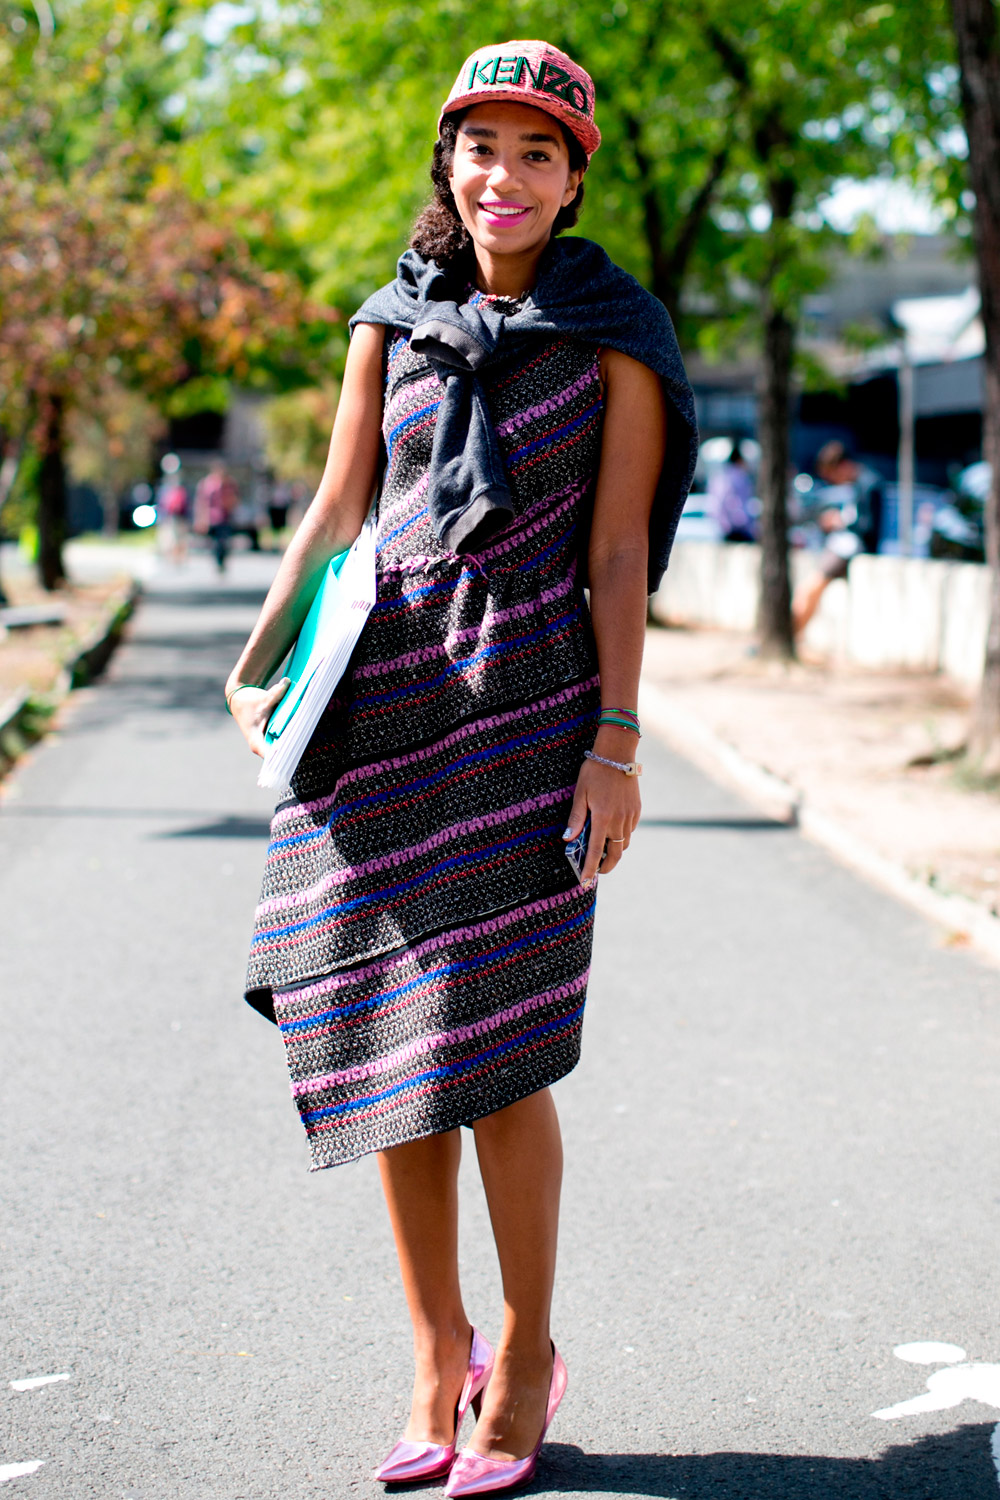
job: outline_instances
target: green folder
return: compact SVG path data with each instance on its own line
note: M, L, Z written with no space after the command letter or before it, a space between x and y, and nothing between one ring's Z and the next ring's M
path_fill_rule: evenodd
M333 556L328 565L299 634L287 666L282 675L291 678L291 685L270 718L265 734L265 741L270 744L278 739L293 717L301 699L323 657L316 644L322 641L327 623L338 607L339 593L338 578L350 548Z

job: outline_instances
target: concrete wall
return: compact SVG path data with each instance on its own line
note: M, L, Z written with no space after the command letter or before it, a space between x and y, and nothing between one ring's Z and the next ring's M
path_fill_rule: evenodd
M962 685L975 689L981 679L989 612L989 573L983 565L865 555L852 560L849 580L831 583L806 634L806 645L830 657L874 668L904 668L944 672ZM687 541L676 544L667 574L651 605L653 616L665 623L705 625L741 631L754 630L759 592L760 551L756 546ZM816 553L791 553L793 584L816 571Z

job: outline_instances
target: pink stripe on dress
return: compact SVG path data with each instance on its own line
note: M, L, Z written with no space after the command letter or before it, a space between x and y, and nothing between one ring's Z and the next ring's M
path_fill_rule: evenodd
M541 915L557 909L576 899L578 893L575 886L566 891L514 909L490 920L455 928L406 949L402 952L383 956L362 967L353 968L341 974L333 974L299 989L285 991L275 998L276 1011L280 1005L292 1006L327 996L344 987L351 987L370 979L374 980L395 966L405 966L453 945L502 933L504 929L534 915Z
M560 408L593 384L593 369L584 372L577 380L560 392L542 402L515 415L498 425L495 429L499 435L507 436L531 422Z
M444 750L459 746L464 741L488 730L508 725L521 718L535 718L539 712L567 704L574 698L591 691L599 683L596 677L569 687L551 696L501 714L475 720L450 733L441 739L408 754L354 768L345 772L331 793L321 798L281 809L274 814L272 829L278 824L324 811L336 802L341 789L357 781L380 776L389 771L401 770L437 756Z
M519 1019L549 1005L576 995L586 987L588 973L584 973L573 981L524 1000L502 1011L473 1023L418 1039L393 1052L365 1063L314 1078L298 1081L291 1086L294 1097L317 1092L393 1071L409 1061L439 1048L486 1036L511 1021Z
M419 651L408 653L390 660L372 662L358 667L353 674L355 680L390 673L444 656L451 656L454 647L469 641L475 641L494 626L537 613L538 601L544 604L554 603L572 591L574 585L572 579L565 579L552 589L541 591L536 600L530 600L503 610L486 613L478 624L449 634L443 644L426 647Z
M530 812L539 811L566 800L572 795L573 787L563 787L516 805L455 824L416 844L363 863L328 873L323 879L307 889L267 900L259 904L256 911L258 917L309 905L337 886L354 879L389 869L394 869L466 835L494 828Z

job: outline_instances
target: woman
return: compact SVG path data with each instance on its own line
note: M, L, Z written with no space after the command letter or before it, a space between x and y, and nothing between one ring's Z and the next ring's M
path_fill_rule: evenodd
M618 865L639 818L636 699L649 584L660 576L696 457L693 406L669 322L661 306L589 241L553 239L577 220L588 159L599 143L590 76L547 43L518 41L480 50L467 60L442 111L432 169L434 194L393 281L356 314L327 469L227 687L227 700L252 750L261 755L263 729L284 687L260 688L290 646L326 561L360 531L384 459L378 528L377 599L351 663L276 814L250 964L247 999L279 1022L316 1169L376 1150L413 1325L416 1368L409 1425L376 1476L389 1483L447 1476L446 1495L485 1494L528 1479L567 1380L549 1333L561 1171L561 1137L549 1087L578 1061L597 877ZM457 1177L463 1124L472 1127L502 1271L505 1316L496 1355L465 1315L457 1268ZM564 855L589 818L589 845L579 877ZM470 1402L479 1415L469 1446L455 1458L458 1428Z

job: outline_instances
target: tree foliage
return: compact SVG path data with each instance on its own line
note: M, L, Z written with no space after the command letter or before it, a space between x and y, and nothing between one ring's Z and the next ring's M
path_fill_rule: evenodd
M182 9L176 4L130 8L100 0L80 0L57 14L55 31L30 38L9 15L0 54L2 168L0 178L0 429L14 450L31 440L39 450L40 564L46 587L62 577L61 544L65 512L64 444L66 415L74 406L98 415L122 383L161 400L185 382L222 374L246 384L267 380L285 384L319 375L331 316L308 302L301 281L259 254L274 234L262 213L249 223L187 191L172 165L171 129L163 91L171 77L167 29ZM71 23L108 27L89 49Z
M314 487L318 485L325 466L340 388L334 384L321 387L305 388L279 396L269 403L263 414L267 460L278 480L304 481Z

